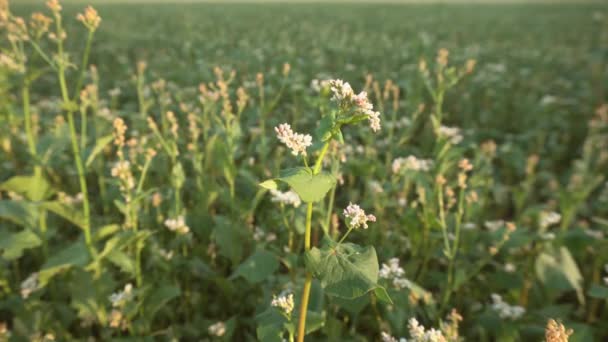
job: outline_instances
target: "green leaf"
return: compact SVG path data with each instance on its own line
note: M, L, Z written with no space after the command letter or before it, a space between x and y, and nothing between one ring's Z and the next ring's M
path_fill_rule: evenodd
M324 239L324 245L320 250L316 247L305 253L305 260L307 268L313 275L319 279L327 294L333 296L348 299L353 299L362 296L378 287L377 283L379 267L375 249L372 247L363 247L350 243L344 243L339 245L328 239ZM381 295L384 300L384 294Z
M267 180L261 183L259 183L259 186L265 189L270 190L276 190L278 187L278 183L277 185L276 181L271 179L272 180Z
M328 115L323 116L315 132L317 140L324 142L330 140L335 133L335 128L334 130L336 115L335 111L331 111Z
M125 253L121 251L117 250L113 250L104 257L108 260L113 264L117 266L120 270L133 276L135 276L136 270L136 266L135 261L131 258Z
M49 183L41 176L15 176L0 184L0 190L15 192L24 196L31 201L39 201L49 197L54 193Z
M21 257L24 250L38 247L42 242L38 235L27 229L13 234L3 232L0 236L0 251L2 251L2 257L6 260L13 260Z
M539 255L535 263L536 273L543 284L548 287L561 291L572 289L576 290L577 296L580 303L585 304L585 299L582 286L583 278L577 265L569 251L565 246L558 249L553 249Z
M72 267L83 267L89 263L90 259L89 253L86 244L80 240L73 243L68 247L63 249L58 253L48 259L39 272L39 286L44 287L55 275Z
M312 170L304 167L297 168L287 169L281 171L280 176L277 180L287 183L300 197L305 202L317 202L323 199L327 193L336 183L336 179L330 172L323 172L313 175Z
M385 288L381 286L379 286L374 289L374 293L377 299L382 302L389 304L393 304L393 302L390 297Z
M179 296L182 293L178 287L169 285L165 285L154 289L152 293L146 298L145 305L145 313L151 320L155 315L159 309L160 309L173 299Z
M38 219L38 211L37 206L31 203L24 201L0 200L0 219L4 219L25 227L32 228L36 227Z
M259 250L248 258L240 265L236 269L232 276L232 278L240 276L244 278L252 284L256 284L266 279L274 273L279 268L279 263L276 257L271 253L263 250Z
M238 265L242 259L243 253L243 246L245 239L243 230L239 226L234 224L224 217L217 216L214 219L215 225L213 232L214 239L218 246L221 255L230 259L233 265Z
M83 230L85 226L85 221L82 212L66 204L55 201L49 202L44 202L40 205L44 208L56 214L69 221Z
M86 159L85 166L88 169L94 161L98 154L102 152L105 148L113 139L113 135L112 134L104 136L98 139L97 140L94 147L93 147L91 151L88 155Z
M264 342L282 342L283 340L282 336L285 330L285 326L288 322L287 318L277 310L274 308L268 308L267 310L256 316L257 325L256 332L258 340Z

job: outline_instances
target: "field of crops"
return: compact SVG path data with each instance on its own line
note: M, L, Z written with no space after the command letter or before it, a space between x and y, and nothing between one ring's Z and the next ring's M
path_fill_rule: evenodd
M156 341L430 341L607 341L608 329L608 6L604 4L379 4L375 3L225 4L95 4L95 10L80 3L0 1L0 341Z

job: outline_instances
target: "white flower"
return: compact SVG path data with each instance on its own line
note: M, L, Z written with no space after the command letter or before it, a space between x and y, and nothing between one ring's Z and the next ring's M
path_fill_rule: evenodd
M505 222L502 220L497 220L493 221L488 221L484 222L484 225L489 231L493 232L499 229L505 225Z
M168 261L172 259L174 254L175 253L171 250L172 251L168 251L162 248L159 249L159 254L166 260Z
M117 307L122 306L132 298L132 286L129 282L128 284L126 284L123 290L119 292L111 294L109 297L109 301L111 302L113 307Z
M516 266L511 263L506 263L504 266L505 271L509 273L512 273L516 271Z
M433 165L433 161L429 159L419 159L412 155L404 158L402 157L396 158L392 163L392 169L393 173L398 173L403 170L406 171L410 170L413 171L429 171Z
M390 279L397 277L401 277L405 275L405 271L400 267L398 258L392 258L388 260L388 263L383 263L379 272L379 278Z
M368 228L367 221L375 222L377 218L373 215L366 215L365 211L355 204L350 203L343 213L347 219L347 223L350 228L356 229L362 227L366 230Z
M27 299L31 293L37 290L38 286L38 273L36 272L30 275L21 283L20 287L21 291L21 295L23 299Z
M377 193L383 193L384 191L383 187L382 187L381 183L375 180L372 180L368 182L369 187L371 188L372 192Z
M291 128L289 124L284 123L275 128L275 131L279 140L292 150L292 154L296 156L300 154L306 156L306 148L312 145L312 138L309 134L304 134L294 133Z
M539 222L541 229L545 229L552 225L559 223L561 220L561 216L559 213L553 212L549 212L543 211L542 213L541 211L539 218Z
M171 231L176 232L181 235L183 235L189 233L190 229L186 224L183 216L179 216L176 218L172 219L168 219L164 221L164 225Z
M285 313L288 315L290 315L294 308L294 301L293 294L289 293L291 294L282 294L278 297L274 296L272 302L271 301L271 306L276 307L280 309Z
M271 201L276 202L287 205L292 205L297 208L301 205L301 200L297 193L296 193L292 190L286 191L288 192L283 192L276 190L272 189L274 190L270 190L272 197Z
M475 223L469 222L467 222L463 224L462 228L466 230L473 230L477 228L477 225Z
M369 101L367 93L363 91L356 95L348 82L345 82L339 79L329 81L330 88L333 94L331 100L339 103L340 106L347 108L353 108L356 114L362 114L367 116L371 128L373 132L378 132L381 128L380 113L373 110L373 104Z
M224 335L226 331L226 326L224 322L219 321L214 324L208 327L208 333L213 336L220 337Z
M492 294L491 297L493 302L492 309L497 312L500 318L507 319L516 320L520 318L525 312L524 308L516 305L512 306L507 303L503 301L501 296L497 294Z
M400 338L398 341L396 338L385 332L381 332L381 338L382 342L406 342L408 341L404 338Z
M451 144L455 145L461 142L463 138L460 128L456 127L450 127L441 125L439 129L439 134L447 139Z

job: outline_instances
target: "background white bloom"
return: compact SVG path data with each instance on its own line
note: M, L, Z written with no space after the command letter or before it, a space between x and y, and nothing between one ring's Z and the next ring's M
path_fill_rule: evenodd
M113 307L117 307L122 306L132 298L132 286L129 282L128 284L126 284L123 290L119 292L114 293L109 296L109 300L112 304Z
M277 190L272 189L270 192L272 196L271 201L279 203L286 205L292 205L297 208L301 205L301 200L297 193L292 190L286 192L282 192Z
M179 216L176 218L172 219L168 219L164 221L165 226L170 230L177 233L181 235L187 234L190 230L190 228L186 225L185 220L183 216Z
M208 333L213 336L220 337L224 335L226 331L226 326L224 322L219 321L208 327Z
M515 305L512 306L507 303L503 301L501 296L497 294L492 294L491 297L493 302L492 309L497 312L500 318L507 319L516 320L525 314L525 308Z
M544 211L540 213L539 218L539 224L542 230L543 229L547 228L550 226L559 223L561 220L561 216L559 213L555 212L548 212Z

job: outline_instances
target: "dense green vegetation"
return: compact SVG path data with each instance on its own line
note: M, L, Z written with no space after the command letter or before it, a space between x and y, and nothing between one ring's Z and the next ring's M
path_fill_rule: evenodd
M102 19L98 29L94 12L83 12L84 5L69 4L54 13L43 4L12 3L9 12L0 4L0 340L46 340L109 339L270 341L299 338L300 309L307 313L306 341L369 341L403 337L417 341L542 341L548 319L555 319L574 331L569 341L603 341L608 336L608 6L599 4L511 5L319 4L110 4L94 6ZM379 111L382 129L375 133L374 112ZM49 25L41 16L29 17L38 10L55 21ZM429 329L419 337L413 319ZM61 16L68 35L58 40L63 26L55 26ZM307 305L301 305L304 293L311 293Z

